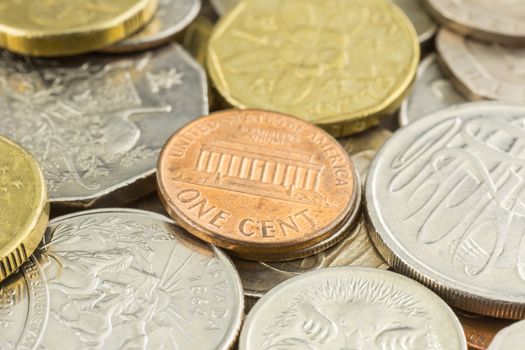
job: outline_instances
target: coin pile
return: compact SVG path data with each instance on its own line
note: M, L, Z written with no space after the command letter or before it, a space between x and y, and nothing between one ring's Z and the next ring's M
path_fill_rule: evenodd
M525 350L525 258L525 4L520 0L185 0L5 0L0 2L0 331L0 349L331 350L335 349L400 350Z

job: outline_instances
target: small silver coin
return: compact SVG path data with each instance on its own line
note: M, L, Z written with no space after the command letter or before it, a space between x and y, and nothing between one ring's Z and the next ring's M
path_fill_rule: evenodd
M525 237L522 229L525 224L525 107L494 102L479 102L455 106L427 116L397 131L384 145L375 158L369 171L366 187L367 213L375 230L371 236L382 255L394 269L418 280L432 288L452 305L471 312L490 316L513 319L525 318Z
M257 302L247 318L242 330L238 350L251 350L312 349L319 350L352 349L380 350L385 349L404 349L411 350L432 349L467 350L464 333L458 320L451 309L436 295L413 280L391 272L362 267L343 267L325 269L301 275L279 285Z
M242 288L236 271L226 255L212 246L191 240L170 220L160 215L143 211L120 209L107 209L84 212L59 218L50 223L44 242L30 262L23 266L20 272L0 285L0 324L2 328L1 349L136 349L231 349L240 329L243 310Z
M469 102L454 87L452 83L443 73L438 63L436 54L431 54L421 61L418 71L417 77L410 95L405 98L399 111L399 123L403 126L415 121L429 114L449 107L458 104Z
M525 320L515 323L512 325L505 328L499 332L497 334L491 343L487 350L520 350L525 349Z
M164 143L179 127L208 112L207 83L204 71L179 45L171 44L153 52L125 56L99 55L62 60L32 60L17 58L5 52L0 52L0 133L8 136L24 146L39 161L48 185L50 201L56 205L87 207L95 205L120 204L134 199L154 189L154 177L157 157Z

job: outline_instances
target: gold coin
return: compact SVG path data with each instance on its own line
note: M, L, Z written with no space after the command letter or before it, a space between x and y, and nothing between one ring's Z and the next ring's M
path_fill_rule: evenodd
M77 54L102 48L128 36L142 27L153 17L157 7L157 0L39 0L1 0L0 5L0 47L4 47L14 52L36 56L56 56Z
M242 2L220 20L213 32L208 48L207 65L213 84L228 103L239 108L260 108L294 115L324 128L335 136L342 136L360 131L378 123L381 118L394 112L399 106L414 78L419 58L419 44L416 32L410 21L398 7L386 0L272 0L258 1L248 0Z
M47 194L43 175L35 159L19 146L6 138L0 137L0 252L0 280L4 279L15 271L19 266L23 264L34 251L42 239L49 218L49 205L47 201Z

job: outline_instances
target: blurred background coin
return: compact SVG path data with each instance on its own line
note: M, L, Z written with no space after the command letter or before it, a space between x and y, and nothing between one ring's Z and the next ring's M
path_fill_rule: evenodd
M416 30L420 44L425 45L429 43L434 36L437 30L437 25L430 16L425 10L423 6L423 0L391 0L398 6L399 6L408 17L413 24Z
M29 257L37 247L43 237L49 215L49 205L47 201L47 193L43 176L36 160L22 148L10 140L0 136L0 260L0 281L15 272Z
M126 37L138 30L151 20L157 10L157 0L65 0L45 1L23 0L5 0L0 3L0 46L17 53L35 56L58 56L78 54L100 49Z
M495 337L487 350L497 350L516 349L516 350L525 348L524 338L525 330L525 320L524 320L507 327L500 331Z

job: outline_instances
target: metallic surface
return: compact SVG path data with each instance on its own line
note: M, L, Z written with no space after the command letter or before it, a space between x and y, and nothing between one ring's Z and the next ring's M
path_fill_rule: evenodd
M452 106L458 104L469 102L460 92L456 90L451 81L444 75L438 62L438 58L436 54L431 54L421 61L418 71L417 78L411 92L404 100L399 111L399 124L403 126L415 121L429 114Z
M452 29L457 32L484 40L493 41L508 44L525 44L525 7L522 0L500 0L496 1L490 0L425 0L429 11L436 21Z
M456 88L471 99L493 99L519 103L525 103L525 72L524 68L525 62L525 48L505 46L494 44L487 44L470 39L443 29L437 35L436 46L444 66L453 78L452 81Z
M0 135L0 282L16 271L18 267L24 263L37 247L43 237L49 216L49 206L47 202L47 192L43 175L35 159L18 145Z
M361 267L343 267L326 269L301 275L279 285L257 302L248 316L242 330L239 345L239 350L315 349L319 350L352 349L380 350L385 349L434 349L463 350L467 349L464 335L459 322L451 309L436 295L416 282L405 277L391 272Z
M111 46L104 48L105 52L127 52L146 49L158 46L171 40L173 36L185 29L195 18L198 14L201 6L201 0L159 0L158 9L152 21L147 24L144 28L130 37L118 42Z
M207 66L210 77L218 91L230 105L240 108L259 108L288 113L321 126L335 136L342 136L358 132L378 123L383 118L397 109L414 78L419 58L419 44L413 25L399 8L386 0L289 0L283 4L281 0L255 1L248 0L242 2L219 21L214 30L208 48Z
M198 16L187 28L181 41L181 43L186 50L195 58L197 62L204 66L206 62L207 45L213 28L213 24L210 20L203 16Z
M34 257L16 274L3 283L0 288L2 336L0 343L3 349L59 349L231 349L240 328L243 309L242 288L236 271L226 255L211 246L188 239L182 230L165 217L143 211L119 209L106 209L79 213L54 220L49 224L45 242Z
M525 333L525 320L524 320L507 327L499 332L495 337L487 350L498 350L523 349L525 345L524 339Z
M0 4L0 46L21 54L36 56L58 56L78 54L102 48L128 36L144 26L155 14L157 7L157 0L120 0L116 1L96 0L51 0L45 1L23 0L2 0Z
M469 349L476 350L487 350L487 349L495 336L500 330L512 324L513 321L488 317L479 315L472 314L458 310L455 310L457 316L464 330ZM509 350L514 348L508 348Z
M471 312L502 318L516 319L525 318L525 241L522 230L525 215L523 201L525 142L525 107L492 102L480 102L457 106L432 114L401 129L390 138L378 153L371 166L366 185L367 212L376 231L372 235L372 239L385 259L394 269L427 285L452 305Z
M42 59L30 61L16 58L6 53L0 53L0 132L19 142L33 154L41 164L48 186L50 201L55 204L82 207L106 204L117 204L132 200L153 190L156 159L163 144L173 132L183 125L208 111L206 76L201 67L178 45L173 44L150 53L115 57L100 55L59 61ZM145 181L149 181L147 188L142 188Z
M298 251L308 255L308 249L331 237L346 221L358 204L359 182L352 163L347 154L336 140L322 130L298 119L278 113L258 110L228 110L198 119L182 128L171 137L163 148L158 164L158 184L160 196L168 212L179 224L198 237L250 260L285 260L298 258Z

